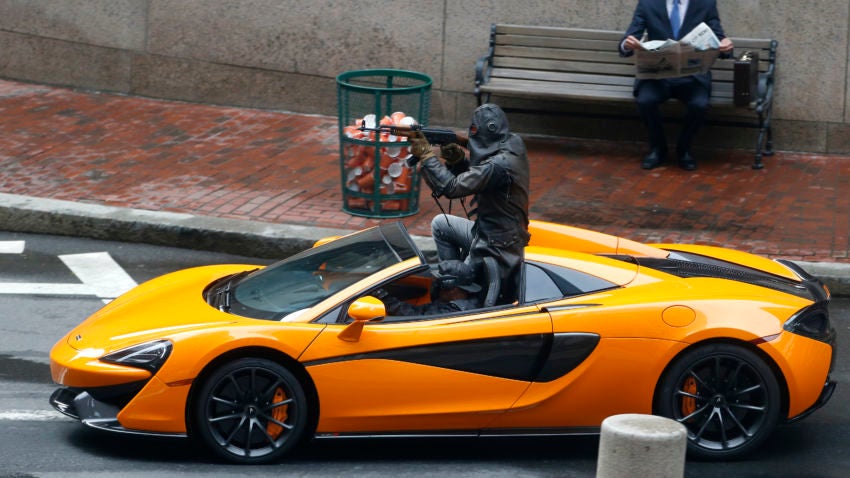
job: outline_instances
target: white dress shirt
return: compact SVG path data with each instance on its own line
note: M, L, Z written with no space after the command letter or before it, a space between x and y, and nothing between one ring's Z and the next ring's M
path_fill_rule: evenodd
M679 0L679 5L680 25L684 24L683 20L689 4L689 0ZM672 12L673 4L676 0L666 0L667 6L668 19L670 17Z

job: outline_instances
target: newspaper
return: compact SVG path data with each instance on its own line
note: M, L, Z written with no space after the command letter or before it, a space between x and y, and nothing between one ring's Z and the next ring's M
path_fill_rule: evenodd
M719 40L711 29L705 23L701 23L679 41L670 39L649 41L640 43L643 49L637 50L635 55L636 79L653 79L679 77L708 72L719 55Z

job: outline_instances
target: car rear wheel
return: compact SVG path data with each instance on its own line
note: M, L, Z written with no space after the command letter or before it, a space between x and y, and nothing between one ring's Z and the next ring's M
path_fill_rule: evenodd
M253 464L270 462L278 460L300 442L307 429L307 401L303 388L296 377L286 368L273 361L257 358L244 358L226 364L214 372L204 381L194 402L194 430L202 442L216 454L232 462Z
M723 343L703 346L690 350L678 359L662 378L657 399L657 413L682 423L688 430L688 452L693 457L705 459L734 459L744 456L760 445L772 431L778 422L781 409L779 384L772 370L758 354L741 346Z

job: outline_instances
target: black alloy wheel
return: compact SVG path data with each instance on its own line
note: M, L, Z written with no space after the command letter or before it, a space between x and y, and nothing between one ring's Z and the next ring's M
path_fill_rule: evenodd
M742 346L725 343L718 343L692 349L679 358L662 378L656 401L658 414L676 420L688 429L688 451L691 457L706 459L721 460L741 458L759 446L773 430L778 422L781 409L779 385L773 371L758 354Z
M204 444L217 455L231 462L253 464L273 462L281 458L302 440L306 432L308 419L306 395L297 378L285 367L270 360L255 358L242 358L226 364L210 375L203 383L194 403L194 430Z

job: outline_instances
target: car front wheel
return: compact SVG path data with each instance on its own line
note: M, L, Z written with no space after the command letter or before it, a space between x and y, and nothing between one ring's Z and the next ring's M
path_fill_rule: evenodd
M723 343L701 346L687 352L674 363L662 378L657 398L657 413L682 423L688 430L688 452L694 458L722 460L739 458L749 453L763 442L775 427L779 419L781 409L779 384L772 370L758 354L742 346Z
M227 363L214 372L203 382L194 402L194 424L193 429L203 443L216 454L231 462L251 464L266 463L278 460L300 442L307 430L307 401L303 388L296 377L285 367L273 361L257 358L244 358Z

